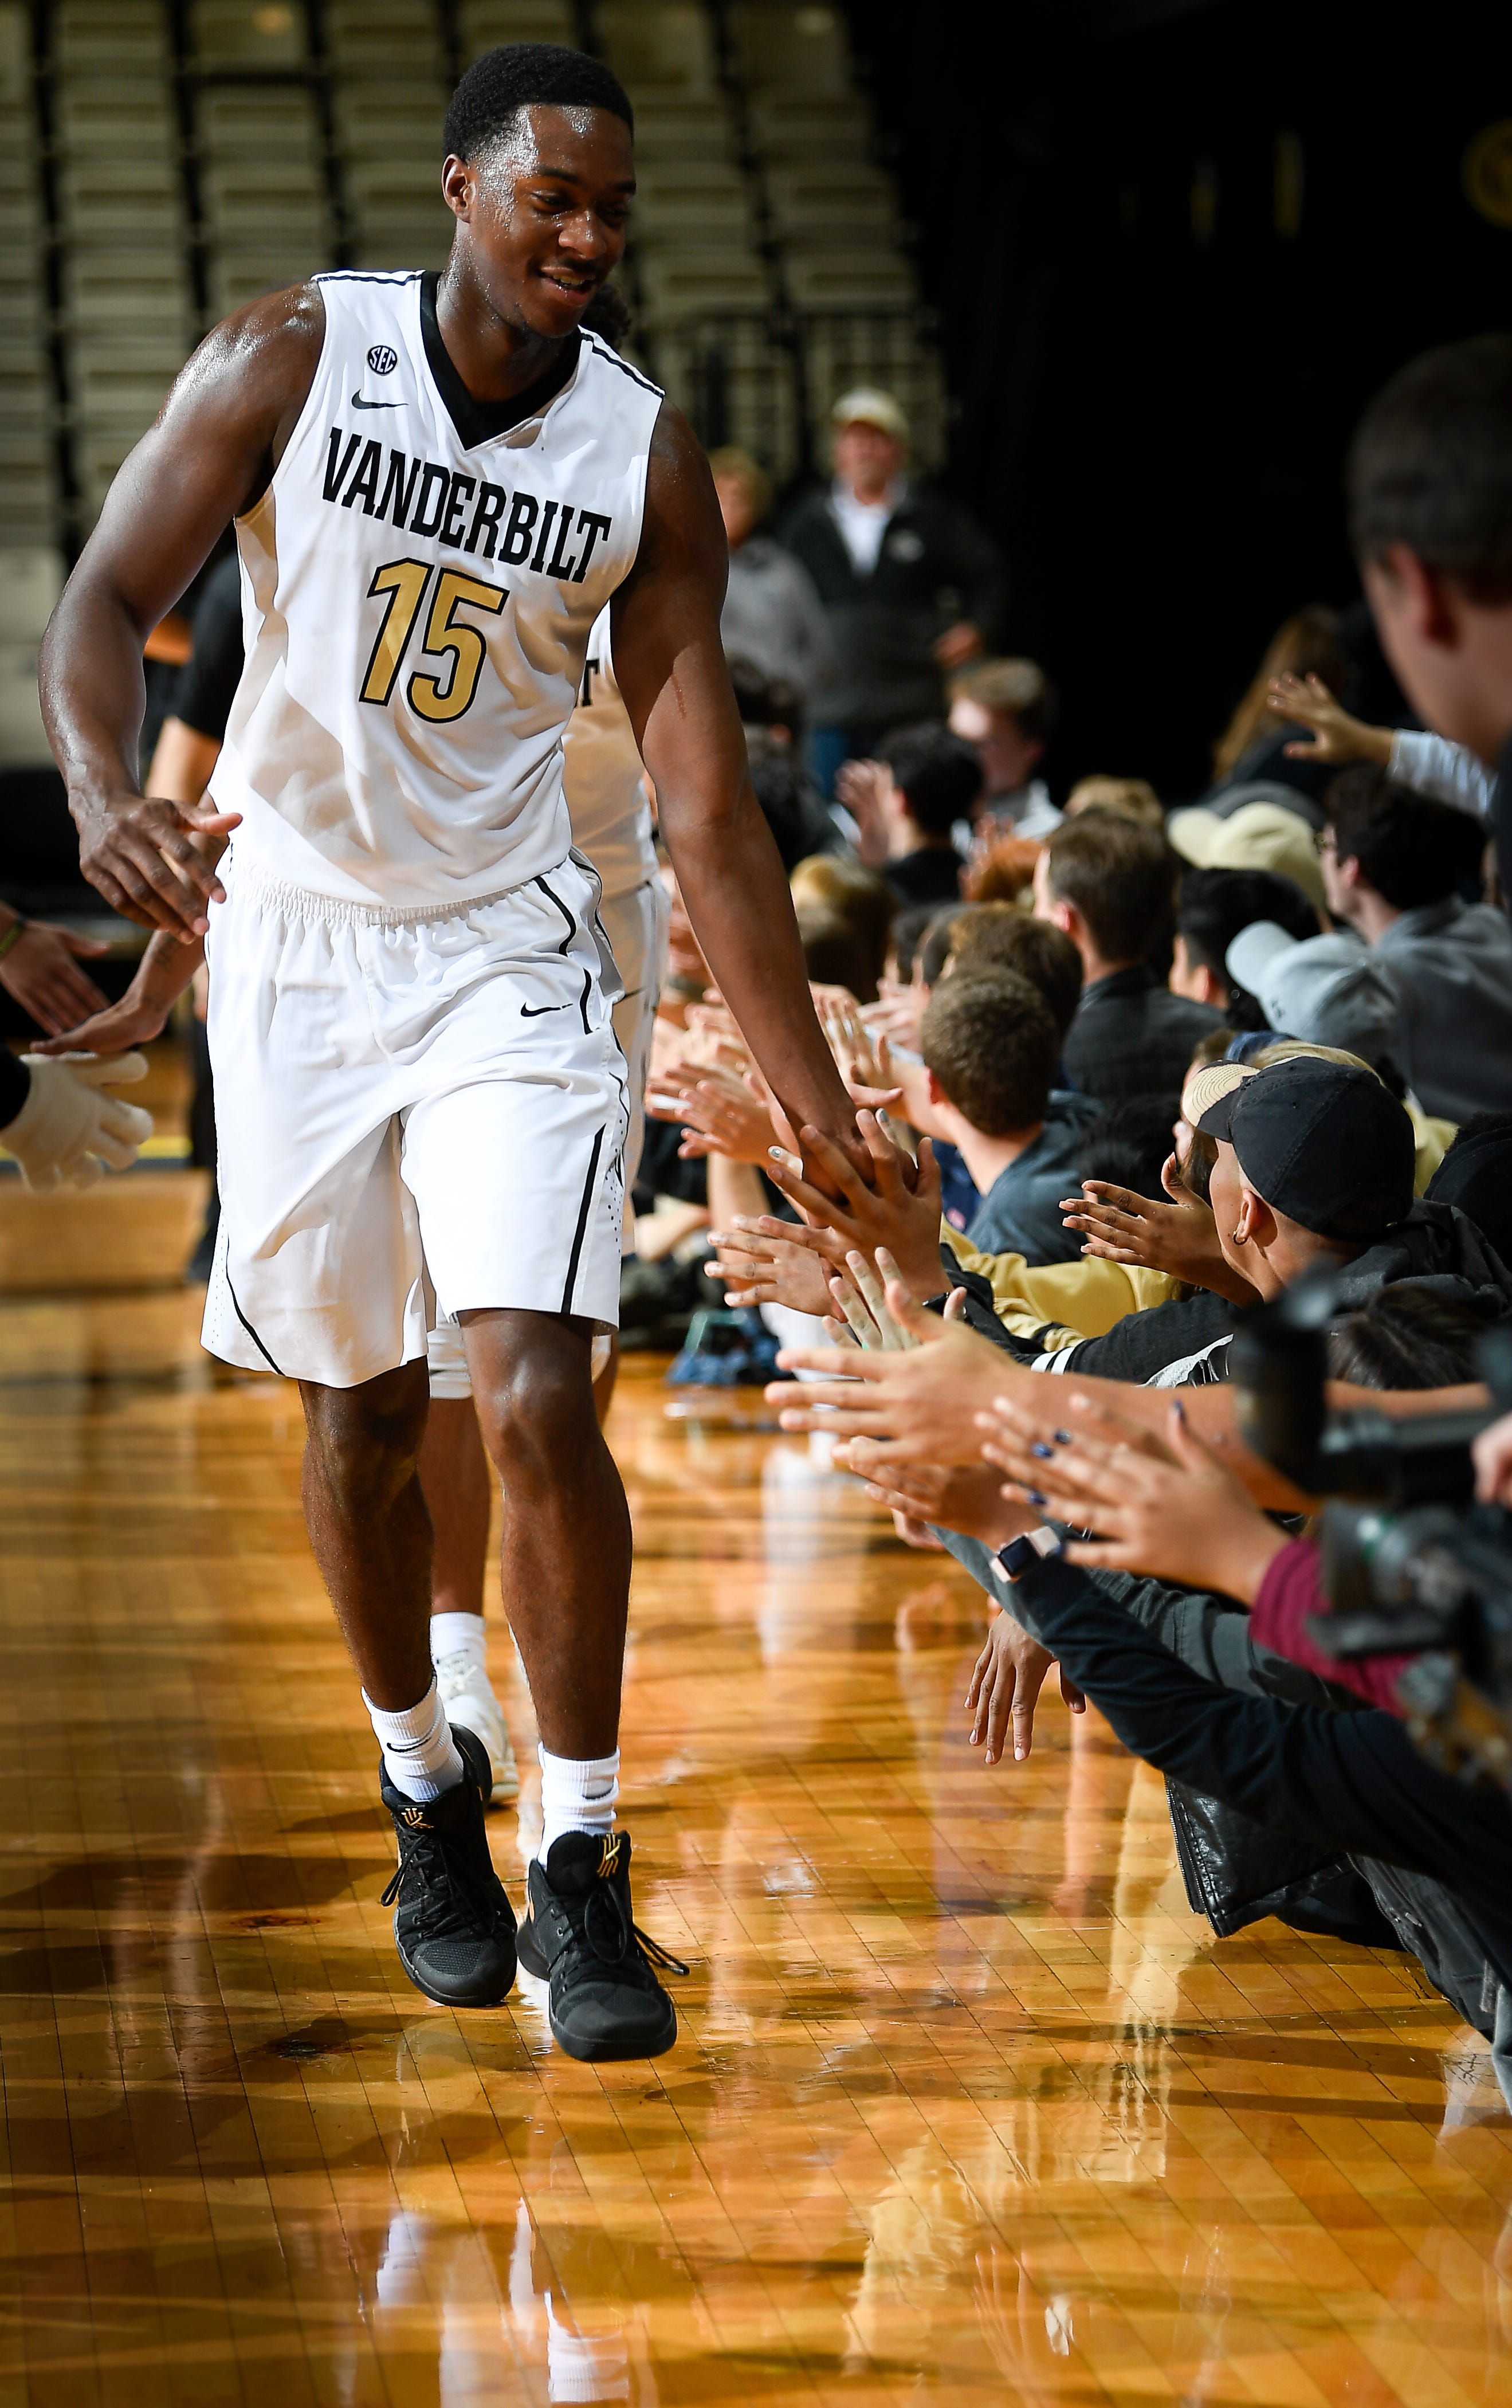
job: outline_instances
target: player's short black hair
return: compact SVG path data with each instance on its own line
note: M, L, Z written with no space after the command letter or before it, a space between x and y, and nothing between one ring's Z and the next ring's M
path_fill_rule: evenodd
M519 110L533 105L598 108L617 116L634 132L634 110L621 84L606 64L583 52L556 44L522 43L498 46L481 54L465 72L452 93L444 127L445 155L468 160L505 132Z
M1512 597L1512 334L1481 335L1420 355L1397 373L1366 409L1351 446L1348 470L1350 535L1358 558L1366 563L1378 559L1393 542L1405 544L1431 567L1454 578L1479 603L1498 603Z

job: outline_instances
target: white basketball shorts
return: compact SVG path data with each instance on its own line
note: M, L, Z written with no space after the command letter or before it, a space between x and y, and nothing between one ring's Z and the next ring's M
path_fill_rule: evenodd
M223 868L227 902L211 910L209 1042L216 1086L221 1223L203 1326L207 1350L232 1364L346 1388L423 1355L435 1312L512 1307L583 1317L612 1328L618 1318L627 1074L611 1017L620 982L597 921L598 880L576 854L547 875L446 915L349 905L267 882L246 863Z
M670 905L662 879L653 877L633 891L601 902L599 923L608 939L623 993L613 1008L613 1027L628 1069L628 1126L624 1153L623 1188L627 1200L637 1172L645 1134L644 1098L656 1011L664 968ZM429 1335L430 1388L433 1398L465 1399L473 1394L460 1326L451 1313L441 1311Z

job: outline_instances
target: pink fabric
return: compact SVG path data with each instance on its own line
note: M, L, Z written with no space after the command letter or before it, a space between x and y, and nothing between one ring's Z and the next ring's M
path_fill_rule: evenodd
M1249 1623L1255 1641L1357 1693L1373 1704L1400 1716L1394 1685L1399 1675L1413 1659L1408 1653L1346 1660L1334 1657L1319 1645L1305 1627L1307 1616L1327 1612L1319 1548L1313 1541L1305 1539L1290 1542L1272 1559L1262 1578Z

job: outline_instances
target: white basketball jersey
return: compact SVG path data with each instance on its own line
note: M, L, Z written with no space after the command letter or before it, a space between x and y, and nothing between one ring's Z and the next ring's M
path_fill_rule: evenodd
M578 702L564 736L564 781L574 847L594 866L607 902L633 891L658 874L650 810L639 752L613 667L609 609L605 607L590 634Z
M520 884L563 861L572 842L563 785L563 736L581 688L590 631L635 561L640 538L649 447L662 394L597 337L584 333L548 380L507 405L475 403L444 350L435 323L434 274L320 276L326 333L312 389L265 495L238 523L247 659L211 788L218 808L243 813L233 852L277 880L335 898L407 910L444 909Z

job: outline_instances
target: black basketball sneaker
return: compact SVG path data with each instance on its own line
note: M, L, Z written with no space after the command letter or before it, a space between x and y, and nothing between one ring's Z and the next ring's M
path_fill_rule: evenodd
M653 1966L686 1975L690 1969L638 1929L633 1919L629 1873L632 1846L627 1833L620 1829L606 1835L568 1832L554 1841L545 1866L534 1860L529 1868L527 1915L518 1934L520 1962L526 1971L549 1982L549 2027L561 2049L577 2059L601 2061L655 2057L673 2047L678 2032L676 2008L652 1970Z
M471 1729L453 1724L452 1734L464 1764L464 1782L435 1799L421 1805L392 1786L380 1758L380 1791L395 1825L400 1861L380 1902L395 1905L394 1932L401 1962L415 1986L436 2002L456 2007L487 2007L503 2001L517 1972L515 1916L492 1862L483 1817L492 1784L487 1750Z

